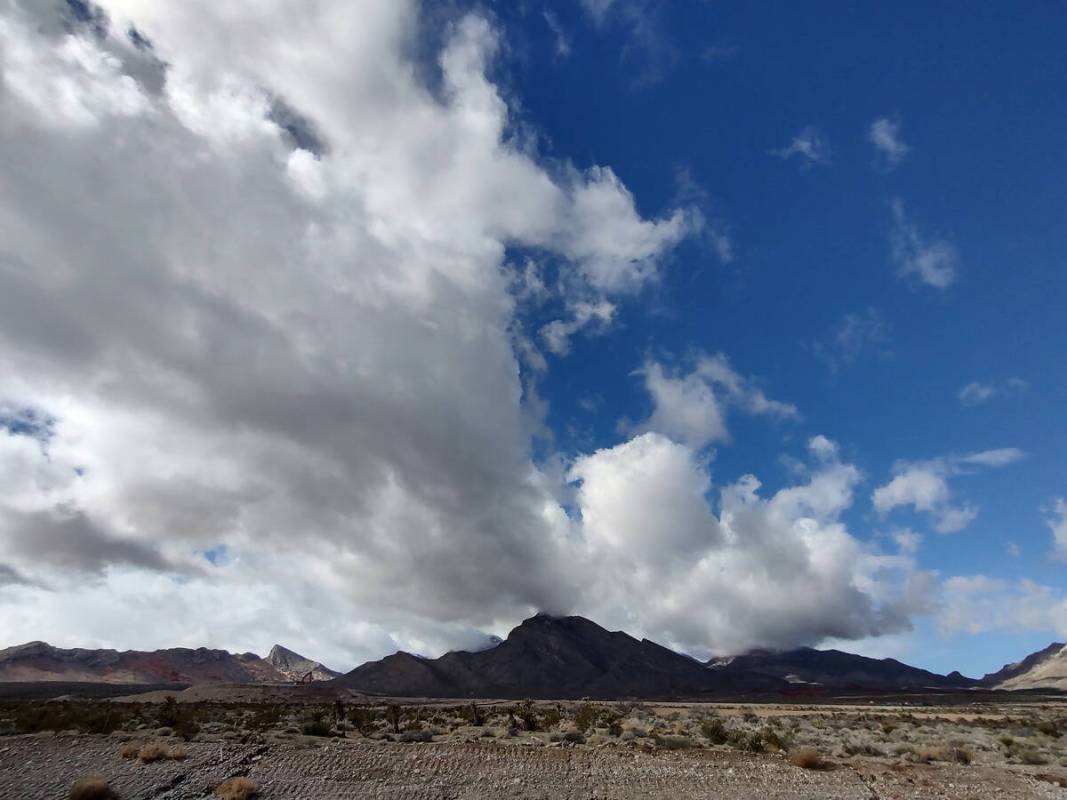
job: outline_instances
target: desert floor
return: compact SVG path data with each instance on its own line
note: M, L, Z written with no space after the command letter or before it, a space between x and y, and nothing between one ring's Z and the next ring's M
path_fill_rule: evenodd
M954 800L1067 798L1067 707L1061 702L918 704L750 704L591 702L393 701L314 692L198 687L183 693L163 692L107 700L10 698L0 703L0 799L64 800L77 780L98 775L119 798L210 798L226 779L244 777L263 800L339 800L343 798L759 798L784 798L888 800L892 798L950 798Z
M121 757L115 739L99 735L38 735L6 737L0 744L0 786L3 796L25 800L53 800L66 797L74 781L89 774L103 775L121 798L207 798L225 778L242 774L257 784L257 797L316 800L351 798L672 798L810 798L814 800L893 798L996 798L1000 800L1067 797L1067 790L1054 781L1067 782L1067 771L950 764L892 764L864 758L813 771L794 766L780 755L693 749L682 751L646 752L626 748L513 744L393 743L382 740L329 739L309 745L301 742L267 745L195 742L183 744L187 758L147 763Z

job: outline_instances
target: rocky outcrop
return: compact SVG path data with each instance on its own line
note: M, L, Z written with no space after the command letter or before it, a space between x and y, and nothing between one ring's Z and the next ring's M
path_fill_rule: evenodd
M301 682L309 678L314 682L331 680L341 675L342 673L329 669L319 662L307 658L276 643L272 648L266 660L277 670L290 680L296 682Z

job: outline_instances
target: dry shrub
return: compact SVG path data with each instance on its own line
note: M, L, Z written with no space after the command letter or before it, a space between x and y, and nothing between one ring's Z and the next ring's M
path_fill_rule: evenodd
M73 785L69 794L69 800L119 800L117 794L103 777L97 776L89 776L79 780Z
M788 760L793 765L805 769L815 770L827 768L828 764L817 750L811 747L797 747L790 751L788 755Z
M253 781L245 777L234 777L225 781L217 787L214 791L215 796L222 800L248 800L254 796L256 792L257 786Z
M182 747L170 748L164 743L160 742L149 742L140 747L137 753L137 757L144 763L151 763L163 760L184 760L187 756L186 751Z
M135 742L127 742L120 746L119 753L120 757L124 759L133 759L138 757L140 748L139 744Z

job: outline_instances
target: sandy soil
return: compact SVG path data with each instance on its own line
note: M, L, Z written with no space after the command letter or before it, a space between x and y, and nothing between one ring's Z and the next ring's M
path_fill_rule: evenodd
M145 798L205 798L225 778L242 774L256 782L263 800L343 800L349 798L582 798L714 798L718 800L806 798L810 800L920 798L955 800L1067 798L1063 770L951 765L909 765L854 762L821 772L796 768L780 756L699 750L648 753L620 747L599 748L488 744L403 744L366 740L336 739L260 745L196 742L186 744L188 759L145 764L120 758L118 740L108 736L39 734L0 739L0 797L22 800L55 800L65 797L75 779L91 774L103 775L125 800Z

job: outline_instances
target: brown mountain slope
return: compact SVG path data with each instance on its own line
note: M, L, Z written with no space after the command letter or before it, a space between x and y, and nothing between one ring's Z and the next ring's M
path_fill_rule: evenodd
M95 682L110 683L205 683L210 682L243 683L289 682L287 676L265 660L252 653L232 654L224 650L176 648L149 652L102 649L66 649L53 647L43 642L33 642L0 650L0 681L24 682L33 681Z
M1067 691L1067 646L1063 643L1053 643L1044 649L1031 654L1021 661L1006 665L1000 670L986 675L981 681L982 685L991 688L1014 690L1029 689L1051 689Z

